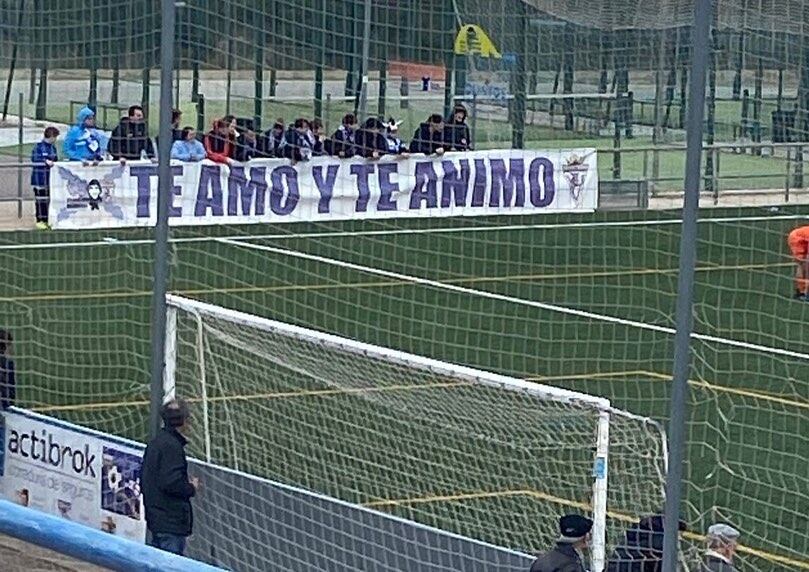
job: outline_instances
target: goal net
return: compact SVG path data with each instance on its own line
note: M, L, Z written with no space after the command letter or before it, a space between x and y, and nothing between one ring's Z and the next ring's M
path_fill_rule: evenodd
M590 514L594 521L592 557L594 570L604 568L607 544L613 547L627 523L661 508L665 436L652 420L611 409L608 400L455 365L347 339L171 295L167 343L166 394L193 401L196 438L193 453L213 463L375 509L487 543L531 553L553 543L558 534L557 518L568 511ZM245 513L235 516L265 529L267 516L251 512L249 496ZM353 526L334 515L335 527L343 529ZM307 550L299 544L289 550Z

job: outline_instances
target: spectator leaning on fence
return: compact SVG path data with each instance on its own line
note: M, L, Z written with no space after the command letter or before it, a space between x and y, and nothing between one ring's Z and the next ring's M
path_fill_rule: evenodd
M10 331L4 330L0 330L0 409L4 410L16 403L16 379L15 364L11 357L13 337Z
M271 128L264 133L259 141L259 147L262 157L276 157L280 156L280 149L284 136L284 123L282 118L278 118Z
M325 133L323 124L321 120L316 118L311 121L311 133L313 156L322 156L326 154L325 147Z
M189 424L190 413L187 403L181 400L174 400L164 405L161 411L164 427L148 444L143 455L141 478L141 483L147 528L151 536L149 544L162 550L182 555L185 549L186 540L193 532L193 511L191 501L201 487L198 478L189 478L185 449Z
M402 156L406 156L408 150L406 146L399 137L398 131L401 121L396 121L391 117L386 125L385 137L388 147L388 154Z
M57 128L50 126L44 130L43 138L32 150L31 160L33 164L31 178L31 182L35 198L36 227L40 229L48 229L48 213L50 198L50 169L58 159L55 143L60 131Z
M560 535L555 548L540 555L531 566L530 572L585 572L582 552L589 544L593 520L577 514L569 514L559 518L559 525Z
M341 158L347 158L355 155L355 137L357 129L357 120L355 114L349 113L344 116L341 124L330 139L326 140L324 149L327 154Z
M446 138L449 150L458 151L467 151L472 149L470 132L469 127L466 123L468 113L466 107L461 104L457 104L454 108L452 114L445 127L446 131Z
M307 119L303 118L298 118L286 131L280 147L281 156L288 158L294 163L301 161L306 161L310 159L313 151L312 146L312 142L308 136L309 128L309 123Z
M446 146L443 119L440 114L433 114L428 119L428 121L421 124L414 134L410 147L411 153L422 153L426 155L442 154L446 151Z
M144 159L154 159L156 156L154 147L148 133L143 108L137 104L129 107L127 116L123 117L113 131L109 143L109 152L114 159L124 161L130 161Z
M217 163L228 164L232 163L233 147L231 139L230 126L224 119L214 121L213 128L204 138L204 147L208 159Z
M76 122L67 132L63 145L64 157L69 161L81 161L85 163L101 161L106 150L109 138L101 131L96 128L95 113L90 107L84 107L78 113Z
M189 162L199 162L206 158L206 152L204 147L201 142L196 139L196 131L193 127L187 126L181 130L182 138L174 142L171 149L171 159Z
M260 152L256 135L251 122L240 130L239 136L236 140L234 148L234 159L239 162L246 162L251 160L260 156Z
M717 523L709 527L706 535L707 547L701 569L705 572L737 572L733 562L740 535L739 531L729 525L721 523Z
M355 143L356 154L369 159L377 159L388 153L388 143L384 135L385 127L379 118L369 116L357 132L355 138Z

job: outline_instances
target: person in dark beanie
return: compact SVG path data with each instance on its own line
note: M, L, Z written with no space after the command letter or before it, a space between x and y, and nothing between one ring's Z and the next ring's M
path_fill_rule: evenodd
M324 149L327 154L341 158L347 158L352 157L355 153L355 139L358 123L356 117L352 112L344 116L341 124L330 139L326 140Z
M466 122L468 114L466 107L461 104L457 104L454 108L452 114L445 127L446 133L446 138L449 150L458 151L467 151L472 150L470 130Z
M4 330L0 330L0 410L5 410L14 405L16 401L16 389L15 364L11 357L11 353L13 338L11 332Z
M181 555L184 553L187 538L193 533L193 514L191 500L201 487L199 481L196 477L189 478L185 449L190 413L187 403L182 400L172 400L164 405L161 411L164 427L148 444L143 457L141 475L141 485L147 528L151 536L149 544L155 548Z
M369 116L355 135L355 154L370 159L377 159L384 155L388 152L388 144L384 134L385 126L379 118Z
M531 566L530 572L585 572L582 555L582 551L589 545L590 537L593 521L586 517L576 514L569 514L561 517L559 521L560 536L554 549L540 555Z
M628 528L623 542L615 548L609 559L606 570L608 572L661 572L663 556L664 518L660 514L641 518L637 523ZM686 530L685 523L679 522L679 531Z
M426 155L441 155L445 152L446 147L443 118L438 114L433 114L428 119L428 121L421 124L414 134L413 139L409 148L411 153L422 153Z
M113 158L124 161L137 160L144 158L154 159L156 155L152 142L148 135L144 118L144 112L142 106L134 105L129 107L127 116L122 118L111 134L108 149Z
M33 164L31 179L35 200L36 225L38 229L43 230L48 229L48 212L50 200L50 169L58 159L55 143L60 131L55 127L49 126L44 131L43 138L32 150L31 160Z
M180 127L181 122L182 118L182 111L179 109L173 109L172 112L171 126L172 136L172 142L184 140L184 135L183 133L184 129Z

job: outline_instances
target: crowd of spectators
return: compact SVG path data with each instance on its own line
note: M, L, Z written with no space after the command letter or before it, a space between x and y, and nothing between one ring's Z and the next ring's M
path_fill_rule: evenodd
M330 136L326 133L322 121L317 119L298 118L288 124L280 117L263 133L257 132L252 121L240 119L230 115L214 121L210 131L200 138L191 126L175 130L171 155L172 159L184 161L200 161L205 158L218 163L227 164L259 158L285 158L295 162L305 161L318 156L332 156L342 158L359 157L377 159L385 155L405 156L411 153L438 155L448 151L466 151L472 148L469 128L466 122L467 112L463 105L457 105L447 120L438 114L431 115L415 132L409 145L402 140L399 133L400 123L391 118L386 122L377 117L370 117L360 124L353 113L345 114L339 127ZM144 156L151 156L149 149L143 149ZM194 142L201 139L201 147Z
M408 145L399 135L400 122L391 118L385 121L378 117L368 117L361 124L355 114L349 113L344 116L340 125L331 135L327 134L322 120L299 117L288 125L279 117L265 132L258 132L252 120L239 118L229 115L214 121L210 131L202 135L190 126L182 127L182 112L174 109L171 122L171 159L185 162L198 162L206 159L222 164L241 163L258 158L284 158L296 163L320 156L344 158L358 157L377 159L386 156L406 157L410 154L440 155L449 151L469 151L472 145L466 107L458 103L446 120L439 114L431 114L415 131ZM149 135L143 107L132 104L110 135L97 127L95 111L89 107L82 108L77 115L76 122L67 132L62 147L62 160L94 164L109 157L122 163L138 160L157 160L158 139L154 142ZM59 132L55 127L48 127L32 152L33 167L31 180L36 202L36 226L42 229L48 229L50 169L60 158L55 145Z

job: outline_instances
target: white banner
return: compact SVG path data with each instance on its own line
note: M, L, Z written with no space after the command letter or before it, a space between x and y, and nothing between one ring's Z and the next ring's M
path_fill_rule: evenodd
M262 159L226 167L206 160L200 163L172 162L173 194L170 215L172 225L238 224L394 218L532 214L576 211L591 212L597 207L598 174L596 152L592 149L568 149L549 151L497 150L447 154L441 157L384 157L380 160L320 158L294 165L284 159ZM51 169L50 225L59 229L155 226L157 206L157 165L141 161L121 165L113 161L90 167L77 163L59 163Z
M81 431L63 427L46 419L12 412L4 412L5 426L0 425L3 447L0 457L0 495L13 502L59 516L68 520L139 542L145 542L146 525L140 488L141 451Z

